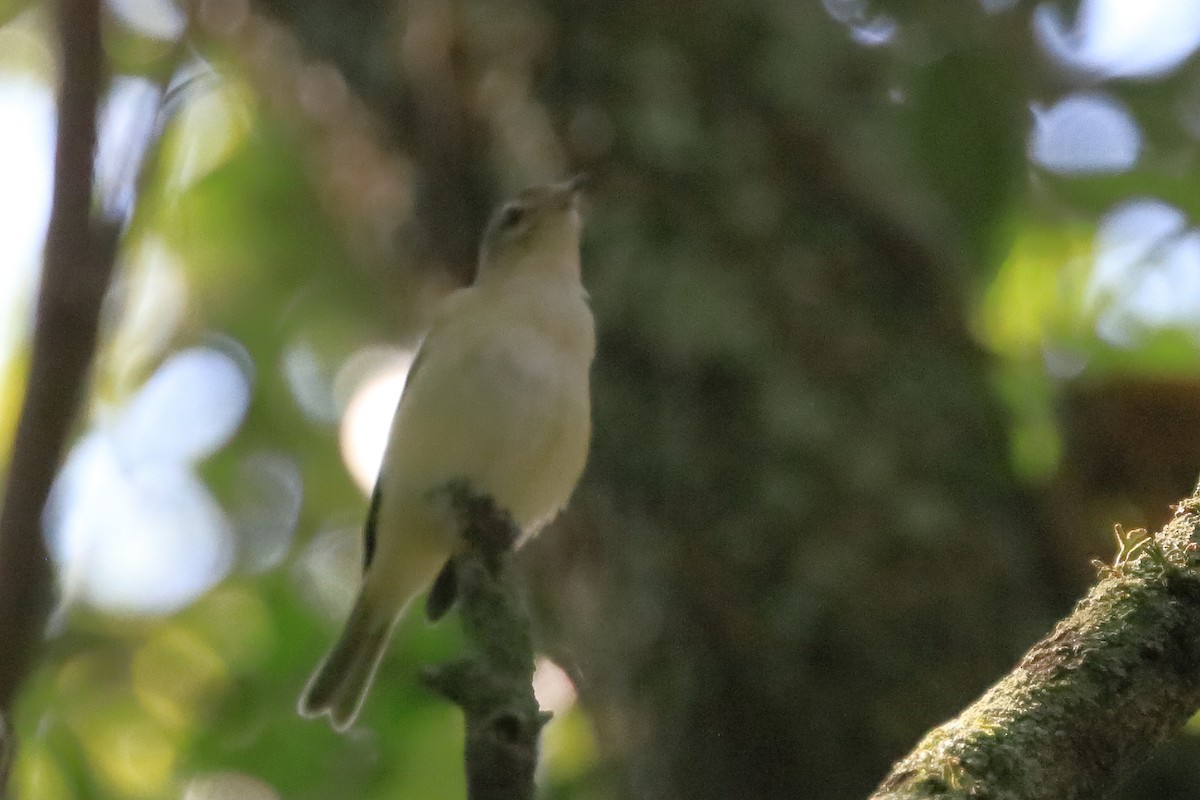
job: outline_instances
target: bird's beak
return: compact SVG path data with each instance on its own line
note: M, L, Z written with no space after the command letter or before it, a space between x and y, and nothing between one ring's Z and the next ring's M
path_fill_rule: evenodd
M590 176L586 173L580 173L567 180L564 184L565 189L569 192L577 195L582 193L587 188L590 183Z
M589 176L585 173L580 173L559 184L556 192L565 204L579 212L584 193L589 183Z

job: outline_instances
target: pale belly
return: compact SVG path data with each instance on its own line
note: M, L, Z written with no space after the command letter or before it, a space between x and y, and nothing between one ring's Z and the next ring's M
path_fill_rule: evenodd
M407 399L397 419L388 462L397 468L385 481L396 486L396 497L425 495L452 481L466 479L476 490L491 496L528 534L554 516L566 503L585 465L590 437L590 418L587 365L574 363L542 343L525 341L520 348L481 350L453 359L441 359L436 372L422 376L421 392Z

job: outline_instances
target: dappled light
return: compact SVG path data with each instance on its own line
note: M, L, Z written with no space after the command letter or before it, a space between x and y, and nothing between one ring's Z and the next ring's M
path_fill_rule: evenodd
M334 371L337 367L328 357L321 354L307 341L302 340L292 343L283 354L281 369L287 381L293 398L307 417L317 422L332 424L338 420L340 413L333 391Z
M113 82L100 113L98 124L99 146L96 155L96 187L106 212L117 218L128 218L132 213L137 197L137 174L141 167L136 154L143 153L155 134L159 123L158 112L162 90L152 81L142 78L116 78Z
M117 284L124 298L124 313L119 326L115 332L110 360L113 386L116 393L130 393L144 380L148 369L170 349L171 342L185 318L188 299L186 268L177 254L159 237L147 236L127 253L127 266Z
M40 251L40 242L49 208L50 192L53 108L51 91L39 81L25 75L0 73L0 124L4 133L4 146L0 151L0 173L7 177L0 184L0 254L8 268L0 272L0 287L6 300L18 292L29 293L29 287L21 284L32 281ZM6 46L10 34L0 38L0 46Z
M356 592L355 577L361 573L362 547L360 533L357 527L325 528L311 538L296 560L293 570L293 580L301 600L329 621L342 621L349 610Z
M47 512L47 527L52 549L61 567L65 602L84 601L103 608L128 613L158 613L179 609L223 577L232 565L234 544L228 519L195 472L195 463L217 451L237 430L249 400L249 382L241 364L219 349L194 349L171 356L123 406L109 413L73 450L55 487Z
M1200 344L1200 230L1195 229L1181 210L1161 201L1139 199L1130 201L1115 209L1102 220L1096 234L1095 266L1085 294L1085 301L1097 314L1097 331L1104 340L1122 347L1132 347L1143 336L1156 329L1179 327L1189 331Z
M267 783L249 774L232 772L216 772L195 777L187 783L182 800L280 800L280 794Z
M394 411L404 388L414 355L412 351L372 348L360 352L347 361L338 375L337 383L342 393L349 392L344 408L339 433L342 457L349 471L364 494L369 494L379 472Z
M422 684L426 668L464 655L461 607L431 626L414 600L359 718L342 734L295 713L306 678L348 615L364 571L364 530L398 402L444 298L473 278L488 213L522 187L585 172L581 280L596 320L588 467L560 517L516 554L507 574L530 610L536 704L552 716L541 736L537 795L545 799L863 797L914 740L1004 672L1110 556L1112 523L1148 528L1200 469L1193 436L1200 382L1200 1L1158 0L746 3L389 2L340 5L309 0L105 0L106 77L101 95L92 208L121 233L86 389L42 516L54 572L54 613L13 712L15 800L378 800L464 797L463 717ZM31 371L36 302L52 195L60 56L48 3L0 0L0 452L9 453ZM1166 764L1164 784L1195 786L1179 764ZM1148 778L1121 800L1158 799Z
M823 5L832 18L846 26L857 43L869 46L876 46L888 43L895 36L897 29L897 22L893 17L873 9L870 0L823 0Z
M981 4L986 12L994 14L1011 10L1018 2L1018 0L980 0Z
M171 0L110 0L107 6L124 24L129 26L144 36L165 40L176 40L185 32L186 16L183 10Z
M548 658L541 657L537 659L533 680L533 686L536 698L541 709L559 715L567 713L576 703L577 693L572 680L563 669Z
M53 115L52 94L41 81L20 73L0 71L0 133L3 137L0 157L0 213L0 296L0 380L8 381L16 348L25 341L31 318L31 300L37 281L38 259L50 203ZM19 51L18 40L31 49L39 45L32 35L9 26L0 30L0 53L11 47ZM11 430L6 421L15 411L15 403L5 403L0 410L0 432Z
M180 757L178 737L167 728L149 718L125 694L115 694L73 718L69 724L78 737L82 751L102 790L118 797L151 799L169 792Z
M134 653L131 665L133 691L144 708L156 722L173 731L188 731L210 709L213 701L228 686L229 672L221 656L196 633L183 626L168 624L161 627Z
M71 786L71 781L55 758L52 749L39 743L24 748L14 766L12 779L15 790L22 797L34 797L40 800L74 800L76 795Z
M124 454L133 461L143 460L156 464L167 462L196 462L212 455L231 439L244 417L250 397L252 376L247 355L235 341L217 341L220 349L209 347L184 350L169 357L115 416L112 422L113 434Z
M179 80L180 84L174 89L182 95L180 108L175 109L175 124L167 131L162 145L166 161L163 180L171 192L180 193L228 161L252 130L255 99L249 88L234 76L216 74L213 66L202 60L195 60Z
M1033 110L1034 122L1029 148L1031 159L1040 166L1052 172L1068 174L1087 174L1123 172L1135 167L1141 147L1141 134L1131 114L1118 102L1101 94L1079 93L1064 98L1048 108L1035 106Z
M298 465L290 455L280 452L256 451L245 456L236 468L236 483L227 510L237 534L238 564L241 569L253 573L261 573L278 567L290 552L302 510L304 495L303 481Z
M1157 77L1174 70L1200 46L1200 6L1192 0L1084 0L1079 5L1078 17L1069 24L1056 4L1042 3L1034 15L1035 31L1048 54L1065 68L1100 78L1117 77Z

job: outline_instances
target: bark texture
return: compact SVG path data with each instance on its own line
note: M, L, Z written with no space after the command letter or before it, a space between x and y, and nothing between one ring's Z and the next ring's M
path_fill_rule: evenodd
M470 652L466 657L432 668L425 675L426 683L462 709L465 719L465 761L468 800L528 800L534 796L534 775L538 760L538 739L548 716L540 711L531 685L534 669L534 656L526 610L509 577L510 551L520 532L507 514L499 510L491 498L474 493L466 482L454 482L448 489L451 506L459 517L461 535L467 545L437 581L458 605Z
M1101 567L1103 577L1072 613L1026 654L1015 669L956 718L930 732L910 756L898 763L873 798L879 800L986 797L995 800L1069 800L1107 795L1118 781L1146 760L1152 750L1187 720L1200 704L1200 496L1194 495L1179 505L1174 519L1153 538L1140 531L1118 532L1119 552L1113 565Z

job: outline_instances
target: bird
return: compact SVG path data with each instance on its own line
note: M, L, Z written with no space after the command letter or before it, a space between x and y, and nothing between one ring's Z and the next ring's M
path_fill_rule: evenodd
M421 344L396 409L364 527L364 566L359 591L338 639L309 679L296 708L306 719L327 716L335 731L346 731L357 719L395 627L411 604L449 566L462 543L456 524L437 494L457 481L489 499L519 527L518 548L565 508L585 468L591 437L590 369L596 346L595 324L581 276L581 177L569 181L526 188L494 212L482 236L475 281L444 298Z

